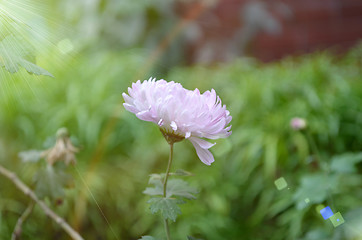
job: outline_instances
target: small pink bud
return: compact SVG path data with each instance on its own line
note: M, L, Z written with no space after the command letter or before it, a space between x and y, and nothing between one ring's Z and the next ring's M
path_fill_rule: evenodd
M307 123L305 119L296 117L291 119L290 124L291 128L294 128L292 129L299 131L297 130L302 130L306 128L307 127Z

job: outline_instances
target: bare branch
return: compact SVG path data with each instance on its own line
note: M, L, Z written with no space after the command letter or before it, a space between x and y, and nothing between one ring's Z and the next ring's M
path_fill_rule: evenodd
M34 206L34 201L31 201L28 206L24 212L19 218L12 234L12 236L11 240L15 240L20 238L22 230L22 225L24 221L25 221L32 211Z
M35 203L39 205L46 215L53 219L65 232L67 232L70 237L74 240L84 240L79 234L79 233L74 230L64 219L60 217L47 206L42 200L38 199L38 198L35 193L16 176L16 174L8 170L2 166L0 164L0 174L1 174L13 182L19 190L20 190L26 195L30 197Z

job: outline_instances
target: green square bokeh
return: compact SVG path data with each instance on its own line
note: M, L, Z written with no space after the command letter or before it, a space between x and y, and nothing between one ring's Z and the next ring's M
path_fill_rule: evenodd
M275 181L274 183L278 190L281 190L285 188L286 186L287 188L287 183L283 177L280 178L276 180Z
M334 227L336 227L344 223L345 222L341 214L339 213L341 212L338 212L336 213L332 216L329 218L332 223Z

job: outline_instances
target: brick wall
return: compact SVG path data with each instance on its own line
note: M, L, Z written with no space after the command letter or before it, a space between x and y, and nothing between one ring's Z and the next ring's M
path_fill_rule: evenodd
M262 2L267 6L268 12L280 23L281 31L277 34L273 34L263 31L259 31L252 39L246 47L244 54L255 56L264 61L269 61L278 59L291 54L300 54L333 47L339 51L344 51L353 46L362 38L362 0L288 0L280 1L266 0ZM197 61L197 57L206 45L211 45L214 51L218 53L230 51L230 45L235 44L234 53L239 43L231 41L239 30L243 28L244 24L241 14L243 7L253 0L220 0L218 4L212 8L206 10L199 17L196 22L201 30L203 36L195 42L190 44L192 56L190 61ZM224 61L226 56L220 58L220 54L214 54L211 61ZM237 55L243 54L239 52Z
M268 35L264 33L259 35L256 39L254 50L254 55L265 61L277 59L289 54L302 53L333 47L337 50L345 50L354 45L362 38L362 1L358 0L305 0L301 1L295 0L289 0L285 2L293 10L293 17L288 20L282 20L283 30L281 35L275 36Z

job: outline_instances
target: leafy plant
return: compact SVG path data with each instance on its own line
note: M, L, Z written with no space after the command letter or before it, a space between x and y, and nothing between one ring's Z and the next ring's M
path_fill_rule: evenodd
M0 66L9 72L14 73L18 72L20 68L24 68L29 74L42 75L53 77L53 75L44 69L36 65L35 62L36 51L33 45L34 40L28 36L34 35L34 30L24 19L24 15L37 15L32 8L33 3L27 3L30 8L24 10L23 5L13 1L4 1L0 3L0 23L1 27L0 38Z
M361 235L361 162L359 157L362 144L362 88L360 83L361 69L361 46L357 46L344 57L337 58L330 53L322 52L295 58L288 58L276 63L263 64L243 59L211 67L193 66L172 69L165 79L181 82L186 88L200 87L201 92L213 87L227 104L232 116L233 134L229 139L219 140L212 150L216 160L211 169L190 160L197 157L189 143L178 143L173 167L195 172L197 177L188 178L189 185L198 187L197 201L190 201L180 206L182 213L170 227L175 239L186 239L187 233L196 238L212 240L225 239L345 239L350 240L359 239ZM134 80L145 62L145 54L138 49L133 51L87 52L68 61L72 68L56 69L50 71L57 76L57 81L35 80L31 89L14 75L14 85L4 85L14 95L0 95L0 106L2 113L0 120L0 162L15 169L25 182L31 182L36 169L34 164L23 165L14 153L30 148L39 148L51 133L65 124L83 145L82 151L78 156L78 167L119 239L136 239L143 235L162 236L163 228L149 210L148 200L140 193L147 187L156 188L154 184L147 186L149 172L163 172L168 150L157 128L153 128L120 110L121 98L119 94ZM66 216L79 228L86 239L99 238L114 238L109 226L103 219L89 192L83 190L81 179L74 178L75 189L66 190L67 196L65 203L58 208L60 215ZM6 181L2 181L0 189L0 238L9 239L19 216L29 202L15 190ZM57 237L66 239L66 236L56 236L53 228L37 230L39 225L48 222L38 211L34 211L29 222L24 226L23 233L25 237L47 239ZM303 117L308 121L309 131L324 161L319 162L305 134L291 130L288 122L295 116ZM341 212L346 223L336 228L322 218L316 207L320 204L331 206L332 210ZM285 177L289 188L278 191L272 182L281 176ZM327 186L329 190L323 189L320 196L318 190L322 186ZM170 175L170 180L182 178L177 175ZM330 187L324 182L319 185L318 181L331 181ZM309 197L310 203L306 203L304 197ZM162 77L155 71L152 76ZM43 68L51 69L46 63Z

